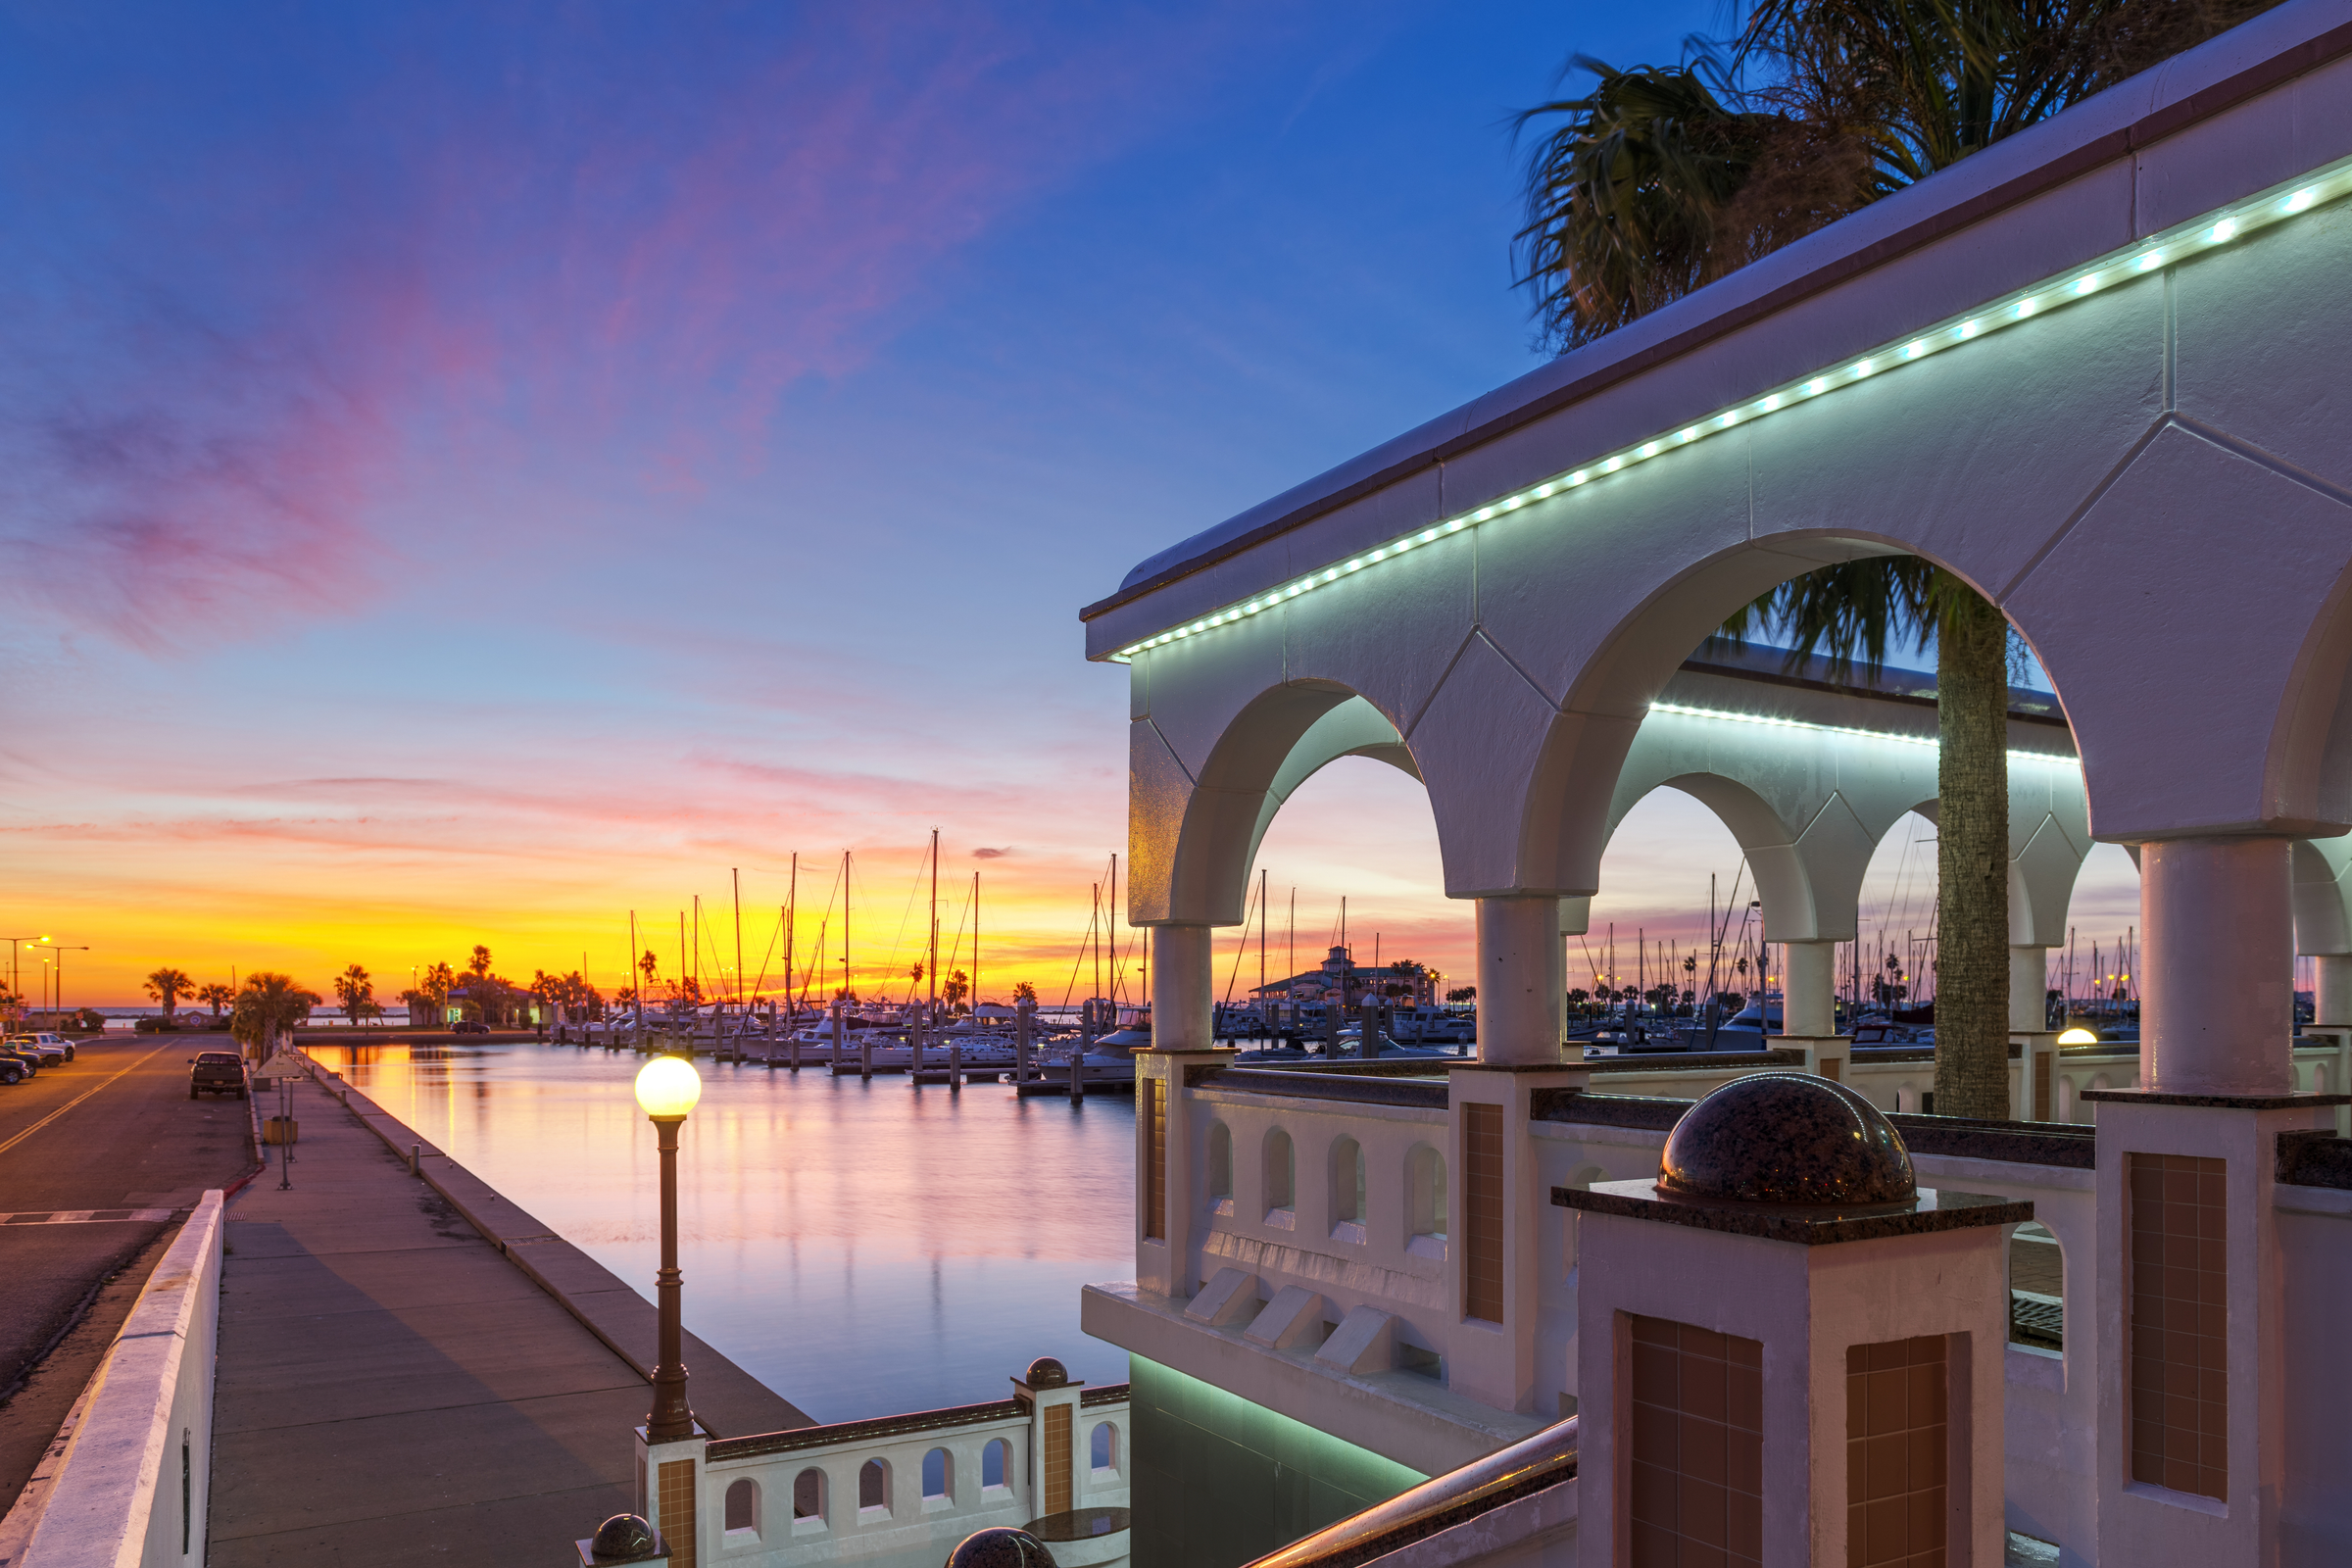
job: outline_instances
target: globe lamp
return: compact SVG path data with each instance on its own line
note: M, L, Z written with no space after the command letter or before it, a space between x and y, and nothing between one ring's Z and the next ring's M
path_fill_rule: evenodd
M656 1121L683 1119L698 1102L701 1090L699 1075L689 1060L677 1056L660 1055L649 1061L635 1079L635 1097L647 1115Z
M2056 1038L2056 1044L2060 1047L2074 1047L2099 1044L2099 1038L2092 1030L2078 1026L2063 1031Z

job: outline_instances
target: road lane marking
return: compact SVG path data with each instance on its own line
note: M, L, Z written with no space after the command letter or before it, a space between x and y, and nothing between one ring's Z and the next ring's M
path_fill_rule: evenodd
M0 1153L4 1153L32 1134L40 1130L162 1052L168 1047L160 1046L153 1051L51 1112L38 1121L0 1143Z
M0 1213L0 1225L14 1226L68 1223L163 1222L180 1216L185 1210L167 1208L118 1208L69 1211L31 1211Z

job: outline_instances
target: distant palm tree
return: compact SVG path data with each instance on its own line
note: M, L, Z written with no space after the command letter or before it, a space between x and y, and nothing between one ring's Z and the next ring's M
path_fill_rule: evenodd
M144 979L146 993L162 1003L164 1018L169 1020L172 1017L177 1000L182 996L194 996L196 989L195 983L185 972L173 967L167 966L157 969Z
M233 1002L236 994L233 988L223 983L214 982L204 986L195 993L195 999L208 1004L214 1017L219 1018L223 1007Z
M371 977L364 966L355 962L335 978L333 986L339 1004L351 1023L356 1025L360 1018L380 1012L381 1008L373 1001Z
M282 1036L307 1019L321 999L283 973L258 970L247 977L232 1009L231 1036L250 1046L266 1048L274 1046Z
M1594 77L1590 92L1528 110L1519 124L1557 119L1529 163L1526 224L1516 237L1522 282L1534 290L1542 334L1558 349L1576 348L2266 9L2271 0L1762 0L1723 55L1704 47L1682 66L1618 69L1581 55L1572 64ZM1822 652L1845 680L1857 665L1875 675L1890 645L1936 639L1939 712L1936 1108L1949 1115L2007 1116L2007 746L2008 626L2001 612L1960 578L1918 557L1888 557L1833 565L1783 584L1728 619L1726 637L1779 636L1793 666Z
M1025 1002L1034 1005L1038 1000L1036 988L1033 982L1023 981L1016 984L1013 990L1013 997L1016 1004Z

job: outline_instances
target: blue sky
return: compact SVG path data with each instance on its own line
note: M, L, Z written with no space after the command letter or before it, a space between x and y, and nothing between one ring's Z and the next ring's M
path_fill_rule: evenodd
M1545 97L1569 55L1668 59L1716 7L1482 6L95 6L0 8L0 522L11 696L0 816L11 848L10 918L91 937L93 984L116 1001L154 963L290 967L314 983L354 958L388 976L488 940L510 974L581 963L609 986L623 960L628 908L662 919L740 867L755 903L781 902L788 860L858 849L872 894L895 912L925 832L941 827L952 877L985 865L1008 965L1064 963L1103 858L1123 841L1122 673L1082 662L1076 613L1143 557L1537 364L1507 247L1519 207L1512 112ZM1439 898L1426 808L1365 763L1320 777L1268 843L1266 864L1321 907L1349 893L1430 958L1461 957L1468 912ZM1657 802L1622 846L1626 912L1698 922L1686 885L1738 855L1696 808Z

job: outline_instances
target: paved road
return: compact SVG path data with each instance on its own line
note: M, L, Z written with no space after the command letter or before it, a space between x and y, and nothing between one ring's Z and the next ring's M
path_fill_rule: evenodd
M211 1096L193 1103L187 1097L189 1042L137 1037L83 1045L75 1061L0 1092L0 1501L12 1501L96 1364L181 1214L208 1188L228 1186L251 1168L249 1103Z

